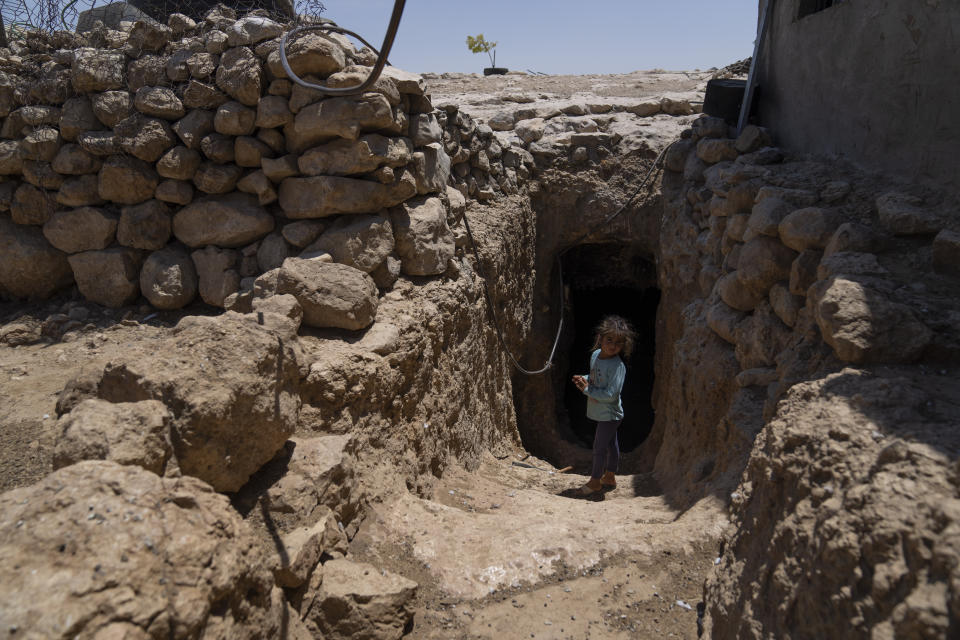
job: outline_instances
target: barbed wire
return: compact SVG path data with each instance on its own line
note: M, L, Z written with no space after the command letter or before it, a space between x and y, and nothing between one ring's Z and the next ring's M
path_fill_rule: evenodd
M202 21L207 12L219 4L219 0L132 0L125 2L106 0L0 0L0 15L8 41L22 38L29 32L53 33L59 31L75 31L83 13L95 9L99 10L87 20L91 25L96 18L102 20L109 26L118 24L122 20L133 21L147 17L165 25L171 13L184 14L197 21ZM301 17L319 17L326 8L320 0L232 0L228 6L240 16L254 10L264 11L273 18L285 22Z

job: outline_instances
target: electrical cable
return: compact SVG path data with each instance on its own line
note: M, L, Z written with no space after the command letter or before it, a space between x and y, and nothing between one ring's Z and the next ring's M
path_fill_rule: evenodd
M662 167L662 162L666 152L680 139L675 139L662 150L649 168L640 184L630 197L613 213L578 237L565 249L558 254L556 259L560 284L560 319L549 357L542 368L535 370L529 370L523 367L508 347L497 319L492 297L489 290L488 281L483 271L482 265L475 241L470 228L466 213L464 212L463 219L466 230L476 262L476 269L483 282L484 293L493 324L499 341L505 352L516 368L521 372L527 375L537 375L545 372L553 366L553 361L563 328L563 314L565 306L565 301L562 264L561 258L567 252L587 238L599 228L606 225L626 210L631 203L645 186L655 170Z
M279 50L281 63L289 78L298 84L306 88L318 91L326 95L337 96L355 95L364 91L372 85L379 77L385 65L396 35L405 5L405 0L395 0L393 11L380 51L378 51L365 40L357 34L334 24L301 25L286 33L282 37ZM369 76L361 84L350 87L333 88L305 81L298 76L292 69L287 58L286 51L288 41L292 36L305 31L327 31L352 36L374 51L378 55L377 60Z

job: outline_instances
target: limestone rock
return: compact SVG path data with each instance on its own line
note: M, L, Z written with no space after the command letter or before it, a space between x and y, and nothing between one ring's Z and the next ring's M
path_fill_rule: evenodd
M717 301L707 309L707 325L720 337L727 342L734 345L737 343L738 326L746 318L745 314L732 308L722 301ZM735 282L735 276L732 281ZM757 302L752 305L756 306Z
M772 139L767 129L754 125L747 125L736 140L735 147L738 152L744 154L754 152L762 148L771 146Z
M198 278L193 261L187 251L177 245L170 245L160 250L151 253L145 261L140 273L140 284L141 292L156 309L167 310L182 308L194 300L198 291Z
M214 129L219 133L226 135L238 136L249 135L255 131L256 111L236 101L230 101L220 106L217 110L214 119Z
M200 153L193 149L183 146L175 146L167 151L159 160L156 165L157 173L163 177L178 180L188 180L192 178L201 164L202 159Z
M127 248L115 247L97 251L88 251L71 255L68 258L77 286L86 299L108 307L116 308L134 302L140 294L139 281L139 270L142 258L140 252Z
M340 217L314 242L304 250L302 257L310 257L313 253L328 252L335 262L347 265L368 273L374 270L394 249L394 239L390 219L385 215L353 215Z
M210 163L204 162L198 169L193 177L193 182L197 189L208 194L226 194L233 191L243 173L243 169L237 165Z
M102 125L95 114L91 100L85 96L68 99L63 105L62 114L59 120L59 131L64 140L75 141L80 134L88 131L102 129Z
M300 34L289 42L286 53L290 68L301 78L307 75L327 76L344 68L346 59L343 49L333 37L315 31ZM268 55L267 62L271 74L277 78L284 78L288 77L282 65L278 49Z
M393 113L387 99L378 94L363 94L358 96L328 98L320 102L308 105L298 112L292 124L286 126L284 132L287 138L288 151L297 153L336 137L354 140L358 138L361 132L381 130L393 124Z
M828 242L824 251L825 256L844 251L863 252L877 252L884 248L884 241L876 232L868 227L854 223L846 222L839 226Z
M118 123L114 128L119 144L124 151L146 162L155 162L162 156L164 152L176 143L176 138L168 123L164 120L148 117L137 113Z
M805 300L802 296L793 295L790 291L787 285L781 282L774 285L771 288L769 295L770 303L773 310L784 324L793 328L796 323L798 313L803 306Z
M64 177L53 170L51 164L47 162L35 161L28 160L23 163L23 179L27 182L36 187L47 190L56 190L60 188L64 181Z
M766 292L758 291L744 285L738 278L738 271L733 271L721 277L717 284L717 289L720 296L724 303L733 309L740 311L751 311L764 299Z
M186 61L186 65L191 77L203 80L210 78L215 72L219 63L220 56L216 54L207 52L197 52L190 56Z
M794 211L783 218L778 227L779 237L785 245L797 251L803 251L809 248L820 249L824 248L836 229L839 221L835 212L817 207L810 207Z
M412 73L389 65L383 68L382 77L389 79L394 83L401 94L420 95L424 95L426 90L424 79L421 75Z
M240 275L236 269L238 262L238 255L236 251L223 249L213 246L208 246L201 250L194 251L191 255L199 279L199 293L204 302L212 306L223 307L225 299L239 289Z
M960 233L948 230L943 230L934 238L932 255L933 259L934 269L938 272L946 274L960 275Z
M386 185L364 180L331 176L316 176L301 178L293 177L284 179L280 186L279 195L279 204L289 218L295 219L323 217L339 213L363 213L379 210L397 205L416 193L415 181L403 180Z
M64 640L71 638L113 638L186 637L205 630L204 636L251 640L258 637L279 637L281 605L270 598L273 578L255 536L225 498L194 478L165 479L138 467L118 465L107 461L86 461L56 471L34 485L0 495L0 509L6 515L0 524L0 568L7 577L0 588L0 608L4 613L4 625L30 637ZM179 575L175 600L171 600L170 575Z
M99 196L105 200L123 204L136 204L151 198L159 182L159 177L151 165L139 159L120 155L116 155L106 158L98 174Z
M107 91L93 95L91 101L94 113L100 122L107 127L111 128L131 114L133 110L133 100L130 94L125 91Z
M71 82L75 91L79 93L103 92L124 87L125 56L119 52L85 48L74 51L71 78Z
M446 270L448 261L454 255L455 247L453 237L447 224L445 207L439 198L416 198L390 211L396 242L396 251L401 259L403 272L409 275L434 275L442 273Z
M888 274L887 269L880 265L875 255L867 253L849 252L839 252L822 258L817 268L817 280L826 280L834 276L882 276Z
M791 266L789 282L789 289L790 293L800 296L806 296L808 288L818 279L817 273L818 267L823 255L820 251L808 249L800 253Z
M876 204L880 222L885 229L895 235L912 235L933 234L939 232L943 227L943 223L937 214L929 209L922 206L922 202L917 198L896 192L892 192L877 197Z
M742 369L747 369L775 366L777 357L787 346L794 334L777 317L766 300L762 300L746 318L737 326L735 355Z
M148 54L131 61L127 68L127 79L126 86L132 91L136 92L145 87L155 87L166 85L168 80L166 69L167 59L161 56Z
M517 135L525 144L529 144L541 139L544 134L544 120L541 118L533 118L518 121L514 126L514 130Z
M332 327L353 330L362 329L373 323L378 305L377 288L368 274L346 265L290 257L276 273L276 290L270 293L293 295L303 308L303 323L317 328Z
M656 115L660 113L661 107L660 102L654 99L647 99L635 104L626 106L624 110L638 117L648 117Z
M60 174L69 175L78 175L93 174L97 173L102 165L102 161L75 144L66 144L61 147L51 164L53 170Z
M791 205L777 198L767 197L753 206L743 237L743 241L747 242L760 235L766 235L774 238L778 237L780 222L794 209Z
M128 34L127 50L134 55L138 55L144 51L161 51L172 38L173 33L170 28L153 20L137 20Z
M105 249L114 239L118 222L115 216L101 209L92 207L85 207L56 212L43 227L43 234L53 246L66 253L76 253L91 250Z
M235 150L236 146L234 137L224 135L219 133L211 133L203 137L200 143L200 147L204 155L216 164L221 164L232 163L236 160Z
M219 88L236 100L247 106L256 106L262 92L263 75L259 60L247 47L239 46L227 50L223 53L216 75L216 83Z
M294 154L290 154L277 158L261 158L261 166L264 173L273 183L280 183L287 178L299 175L298 156Z
M263 157L270 157L274 154L268 145L256 138L249 136L240 136L235 139L234 150L234 161L238 166L251 168L255 167L260 169Z
M432 143L423 147L412 155L411 162L417 186L417 194L422 195L430 193L445 193L450 173L450 159L440 143Z
M401 261L394 251L385 258L383 262L369 273L380 291L390 290L397 281L401 272Z
M37 160L51 163L62 145L63 141L58 130L47 126L36 129L25 136L20 142L21 157L26 160Z
M185 146L191 149L199 149L201 141L205 136L214 131L214 112L202 109L194 109L172 126L173 131L177 134Z
M299 157L298 164L301 173L308 176L321 175L337 175L344 176L367 173L383 165L391 167L399 167L408 163L413 152L413 146L410 140L405 138L390 138L377 134L367 134L354 141L341 139L312 148Z
M44 191L29 184L21 184L16 190L10 206L11 219L16 223L22 225L42 225L46 223L58 208L53 194Z
M696 152L698 157L705 162L709 164L713 164L727 160L733 160L737 158L738 154L734 141L729 139L711 138L703 138L697 143Z
M276 201L278 196L272 184L263 171L254 171L237 182L237 189L243 192L252 194L257 196L259 204L266 205Z
M323 565L323 580L308 619L317 626L325 638L332 640L345 640L349 638L376 638L384 640L399 640L404 633L404 629L412 616L412 601L418 584L393 573L383 572L366 563L355 563L345 559L335 559Z
M932 333L928 327L919 321L908 306L891 301L885 294L861 283L841 276L817 283L811 291L815 319L825 340L841 360L854 363L907 362L917 359L931 341Z
M53 458L53 468L57 469L86 460L108 460L123 465L135 465L158 475L163 475L166 464L172 452L167 436L171 417L165 406L157 400L115 404L96 399L87 399L78 404L70 413L61 417L57 425L59 432Z
M173 231L178 240L193 248L211 245L228 248L242 247L266 235L274 228L274 218L260 206L251 195L239 193L231 193L224 196L202 198L181 209L173 218Z
M21 155L19 142L14 140L4 140L0 142L0 175L22 175L23 159Z
M789 278L791 267L797 253L774 239L767 236L758 236L743 245L741 252L737 274L738 281L746 287L756 292L766 294L774 283Z
M142 203L122 208L117 234L117 243L128 247L147 250L159 250L166 246L171 234L171 219L169 206L158 200L152 199Z
M292 255L292 250L285 240L282 234L278 232L274 232L264 238L261 242L256 254L256 261L259 268L259 272L266 272L280 267L286 259Z
M673 143L668 149L664 158L664 165L667 170L678 173L683 173L689 156L690 158L691 153L695 148L695 142L688 139L682 139Z
M293 121L294 116L289 107L287 99L281 96L269 95L261 98L257 106L255 125L258 127L270 128L283 126Z
M185 205L190 203L193 199L194 189L192 184L188 182L179 180L168 179L160 183L155 192L155 198L163 202L179 205Z
M311 244L323 232L326 227L326 222L315 220L303 220L283 225L282 233L287 242L293 246L302 249Z
M185 115L186 111L181 101L171 89L164 87L143 87L136 91L134 99L134 105L137 110L146 115L167 120L177 120Z
M284 28L278 23L265 17L249 15L232 24L227 33L229 46L233 47L254 44L280 36Z
M183 92L183 102L186 107L192 109L215 109L229 100L230 96L211 85L192 78ZM244 92L244 97L249 99L253 92ZM242 82L242 79L235 81Z
M73 282L73 276L66 254L50 245L38 228L18 225L0 215L0 289L16 298L45 299Z
M409 127L409 136L413 143L414 147L421 147L433 143L439 143L443 141L442 131L435 115L431 113L426 113L411 116Z
M307 581L311 573L320 562L323 555L337 554L342 557L346 552L347 544L346 535L338 528L336 517L327 506L319 506L320 518L313 526L300 527L283 536L281 540L283 550L280 567L275 573L277 582L280 586L288 588L298 587Z

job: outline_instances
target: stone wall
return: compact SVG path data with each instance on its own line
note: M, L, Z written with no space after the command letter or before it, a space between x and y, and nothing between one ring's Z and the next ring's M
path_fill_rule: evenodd
M960 42L955 35L960 18L960 6L952 2L917 3L910 0L888 0L882 3L834 2L834 6L798 19L798 0L775 3L765 44L758 57L759 107L761 123L777 131L784 149L835 155L876 170L953 188L958 166L952 143L960 136L960 128L953 114L960 97L958 84L944 79L960 77ZM760 0L761 13L766 1Z
M0 149L0 295L6 298L45 298L75 282L86 299L112 308L130 304L142 295L157 309L177 309L199 298L212 306L231 306L253 289L255 278L277 268L289 257L309 257L347 265L340 284L356 284L360 298L390 287L400 271L411 276L443 273L455 247L450 226L457 224L465 199L447 186L451 162L442 142L446 112L434 110L421 78L388 66L371 91L360 96L327 97L287 80L277 49L285 26L254 13L240 19L223 6L213 9L199 24L183 15L171 16L168 27L150 22L127 23L120 32L100 26L81 36L69 34L35 35L15 43L2 59ZM313 32L293 40L288 52L291 67L304 78L333 87L355 85L365 78L375 57L369 50L357 51L345 38ZM357 321L306 316L307 325L358 328L372 323L373 311Z
M667 152L664 186L665 215L660 230L661 325L666 329L658 359L659 394L655 430L657 477L679 503L713 492L731 503L732 526L705 592L707 630L715 637L947 637L957 625L955 541L957 480L950 466L960 450L952 433L957 411L951 398L960 354L960 307L957 303L956 220L944 194L837 164L783 154L766 130L750 126L735 140L721 120L703 117Z

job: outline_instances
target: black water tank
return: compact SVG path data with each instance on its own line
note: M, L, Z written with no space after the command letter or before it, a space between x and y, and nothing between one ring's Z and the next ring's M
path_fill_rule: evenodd
M703 112L711 116L723 118L729 125L736 125L738 122L741 106L746 89L746 80L730 79L714 79L708 81L704 101Z

